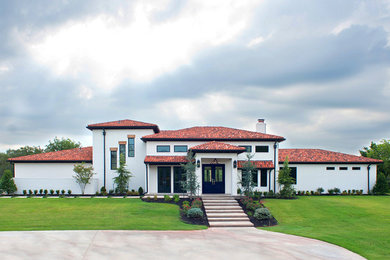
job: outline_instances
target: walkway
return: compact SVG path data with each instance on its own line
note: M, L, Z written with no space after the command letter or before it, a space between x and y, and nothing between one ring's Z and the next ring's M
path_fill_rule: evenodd
M363 259L363 258L343 248L316 240L260 230L253 228L211 228L207 230L195 231L38 231L0 232L0 259L4 260L13 259L100 259L223 259L349 259Z

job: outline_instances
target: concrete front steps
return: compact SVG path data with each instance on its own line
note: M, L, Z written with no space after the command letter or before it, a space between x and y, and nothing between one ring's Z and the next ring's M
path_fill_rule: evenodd
M248 217L238 203L233 197L226 195L203 195L202 198L208 220L210 227L253 227L253 225L250 221Z

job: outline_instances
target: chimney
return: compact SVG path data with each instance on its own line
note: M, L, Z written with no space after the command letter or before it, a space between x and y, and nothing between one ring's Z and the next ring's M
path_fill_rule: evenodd
M258 119L258 121L256 125L256 132L263 133L265 134L266 132L266 125L264 121L266 120L263 119Z

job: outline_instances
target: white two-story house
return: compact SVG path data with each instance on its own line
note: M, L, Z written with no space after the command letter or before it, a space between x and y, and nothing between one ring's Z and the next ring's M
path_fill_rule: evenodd
M354 189L366 192L372 188L376 180L376 165L382 161L363 157L316 149L279 149L279 143L285 141L284 137L268 134L264 120L259 119L256 125L256 131L250 131L225 127L207 126L199 126L176 130L160 130L156 124L147 123L131 120L122 120L88 125L93 137L93 146L62 151L14 158L9 160L15 164L15 180L20 194L22 190L37 189L69 189L78 194L80 190L72 177L74 164L81 162L92 164L96 173L91 183L87 187L86 192L92 194L104 187L108 190L116 189L112 178L117 176L116 169L122 154L125 159L127 167L133 175L130 181L129 189L137 189L141 187L149 194L166 194L183 193L181 182L184 175L181 165L187 163L186 156L190 150L195 154L196 173L200 185L199 194L207 194L212 193L237 195L242 168L248 153L254 155L251 159L257 170L253 177L256 191L278 191L277 175L282 162L288 157L297 190L315 190L320 187L327 189L338 187L342 190Z

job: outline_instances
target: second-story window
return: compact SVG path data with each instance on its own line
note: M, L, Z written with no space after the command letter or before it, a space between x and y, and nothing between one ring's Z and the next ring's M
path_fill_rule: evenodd
M269 151L269 146L256 146L255 149L256 147L255 151L259 153L268 153Z
M239 145L239 147L242 147L246 149L246 152L251 153L252 151L252 146L248 145Z
M117 169L117 150L111 150L111 170L113 170Z
M187 152L188 148L188 146L186 145L175 145L174 148L174 152Z
M168 145L157 145L157 152L170 152L170 146Z
M128 157L135 157L135 138L133 137L128 137Z
M122 157L123 155L123 157L126 162L126 144L124 143L120 143L119 146L119 156L120 160Z

